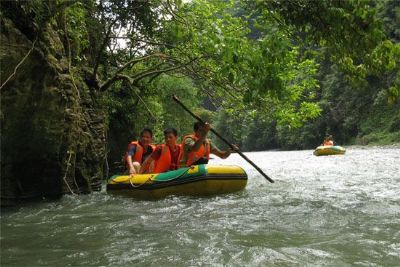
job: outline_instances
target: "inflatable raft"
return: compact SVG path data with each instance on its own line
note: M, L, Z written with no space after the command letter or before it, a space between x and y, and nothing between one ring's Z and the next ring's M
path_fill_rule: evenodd
M313 153L315 156L332 155L340 155L345 153L346 152L345 148L344 148L340 146L320 146L316 148Z
M248 178L246 173L241 167L235 166L209 165L200 165L192 167L183 168L173 171L157 174L139 174L131 176L127 175L115 175L110 178L107 184L107 193L119 194L144 199L153 199L162 198L171 195L205 196L235 192L244 189L247 183Z

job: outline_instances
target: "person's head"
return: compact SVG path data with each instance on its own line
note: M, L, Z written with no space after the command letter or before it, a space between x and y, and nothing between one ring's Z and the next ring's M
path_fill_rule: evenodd
M152 136L153 136L152 130L148 128L144 128L140 133L140 142L143 146L147 146L151 144L152 140Z
M174 128L168 128L164 130L164 134L165 142L168 146L171 146L176 145L177 139L177 130Z
M198 121L194 123L193 128L194 132L197 133L201 131L204 126L204 123L203 123L199 121Z

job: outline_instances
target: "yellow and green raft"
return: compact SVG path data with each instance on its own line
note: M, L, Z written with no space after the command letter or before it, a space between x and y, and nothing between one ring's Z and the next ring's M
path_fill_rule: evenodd
M313 154L316 156L333 155L340 155L345 154L346 150L346 149L340 146L319 146L314 150Z
M169 195L205 196L235 192L244 189L247 183L248 178L246 173L241 167L235 166L209 165L200 165L157 174L139 174L131 176L127 175L115 175L110 178L107 184L107 193L119 194L144 199L156 199L165 197Z

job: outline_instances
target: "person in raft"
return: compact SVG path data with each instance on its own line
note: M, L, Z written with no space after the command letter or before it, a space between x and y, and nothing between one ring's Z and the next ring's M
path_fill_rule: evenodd
M141 167L146 158L151 155L154 149L154 145L151 145L153 135L152 130L148 128L144 128L141 132L139 141L132 141L128 146L127 151L125 155L125 160L126 168L129 174L135 174L139 173Z
M206 138L207 134L211 128L211 125L208 123L203 123L198 121L194 123L193 130L194 128L194 133L184 136L181 144L182 150L179 161L180 167L188 167L193 165L206 164L208 163L210 157L210 153L214 154L223 159L229 157L232 151L231 149L224 151L219 150L210 140ZM234 150L238 150L238 147L234 145Z
M322 146L333 146L334 144L332 135L330 135L326 137L325 138L323 142Z
M169 128L164 130L165 143L161 145L158 145L151 155L146 159L141 168L140 173L160 173L164 172L178 169L178 164L179 156L181 152L181 146L177 142L177 130L173 128Z

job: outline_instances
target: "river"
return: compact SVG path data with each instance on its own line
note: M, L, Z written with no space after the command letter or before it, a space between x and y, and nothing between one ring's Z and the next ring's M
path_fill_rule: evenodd
M141 201L100 192L89 195L67 196L58 201L37 203L1 211L1 266L400 266L400 148L348 148L344 156L313 157L312 150L245 153L276 181L272 185L236 154L225 160L213 160L212 163L241 165L249 174L249 181L245 190L237 193L206 198L178 197L173 196L157 201Z

